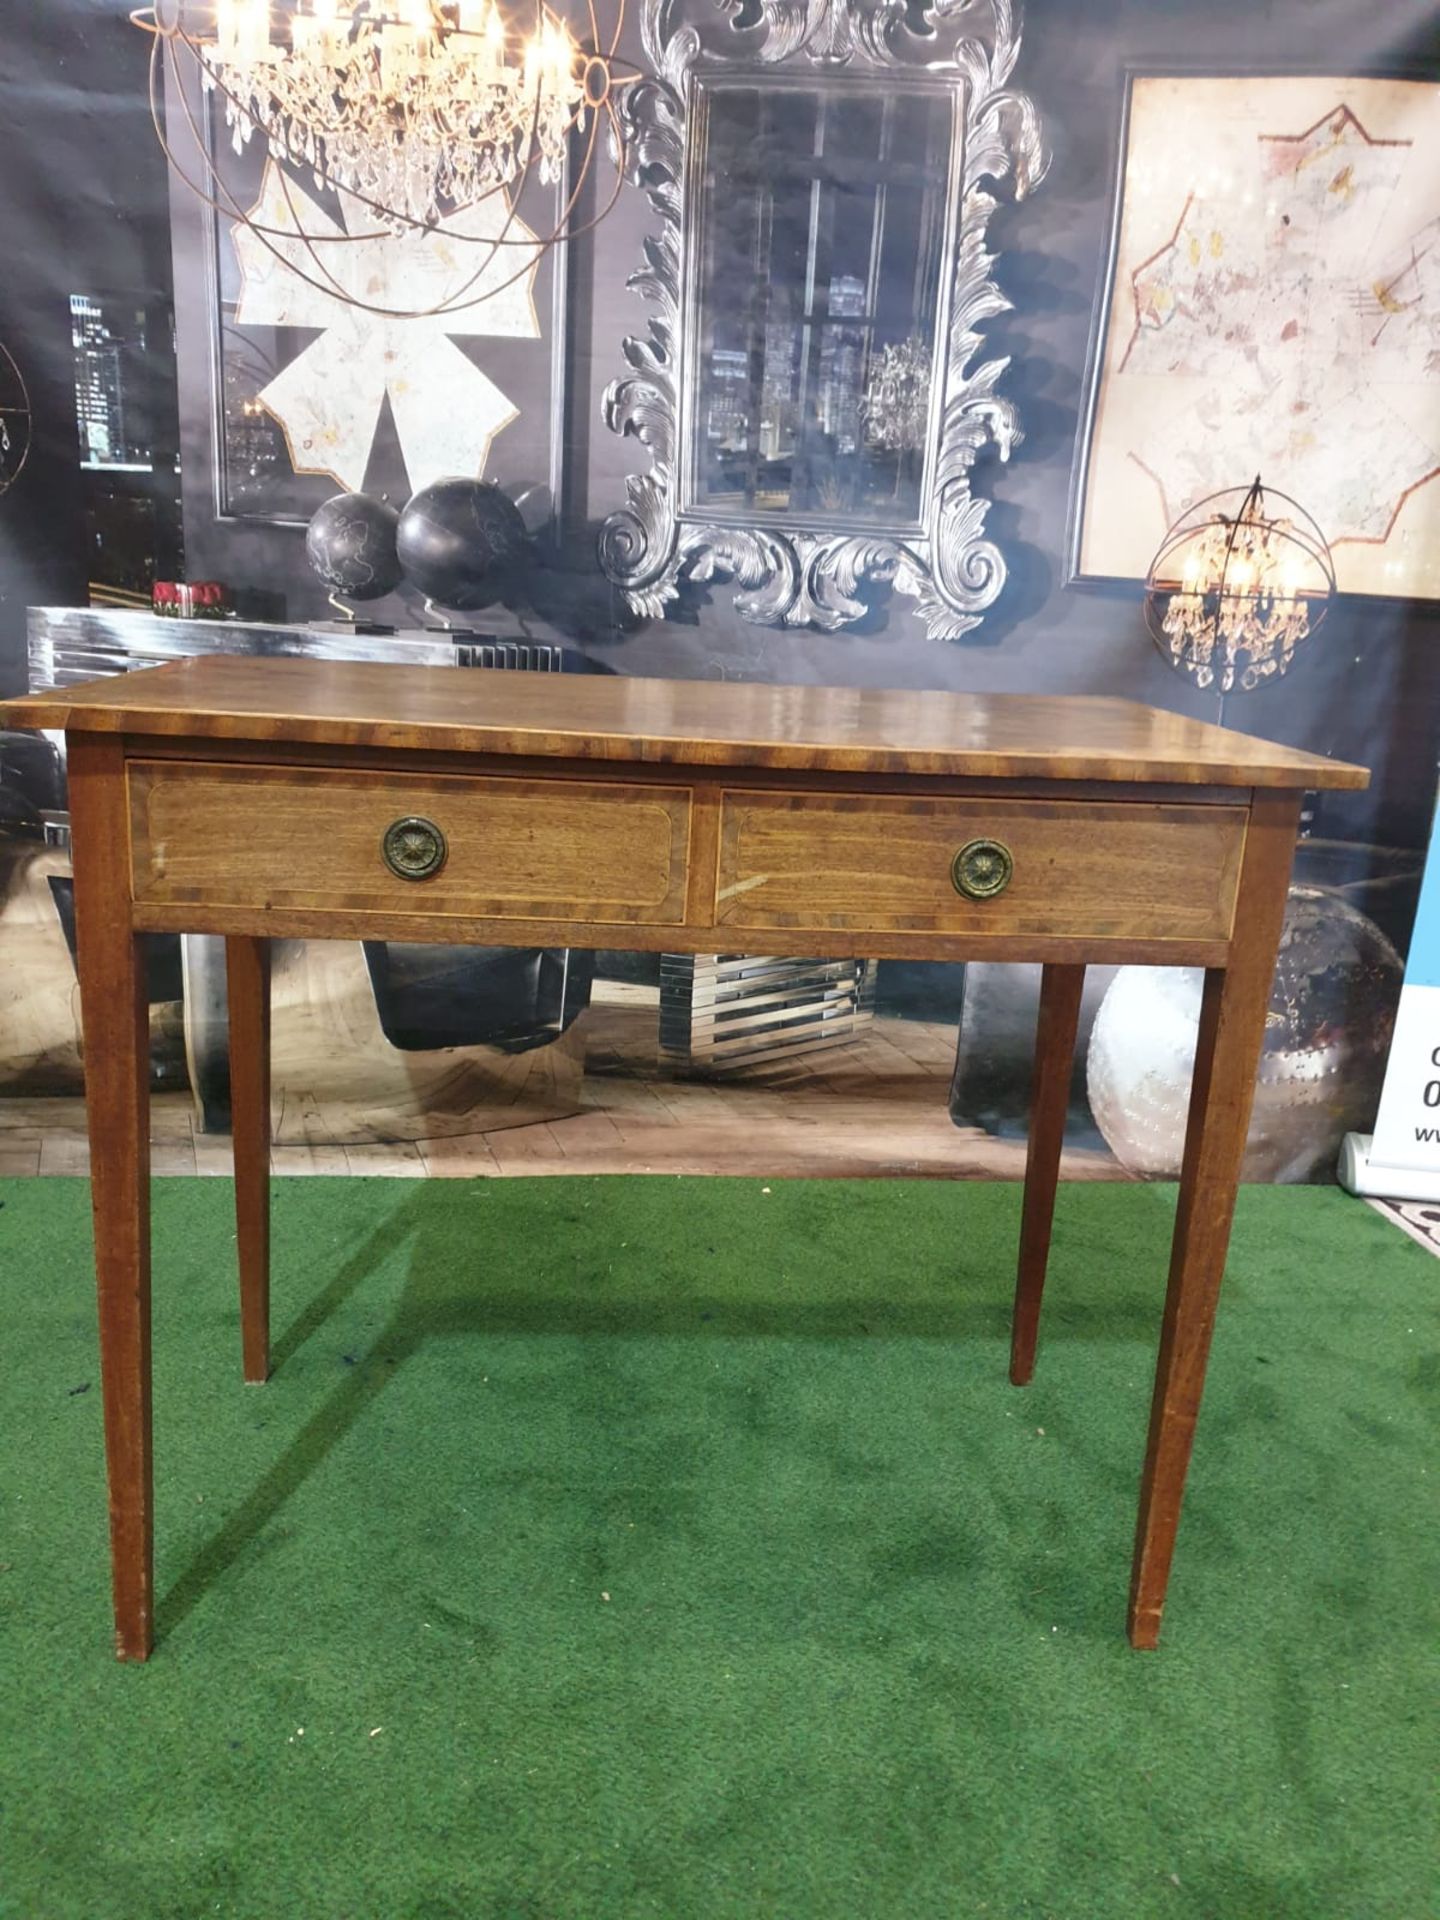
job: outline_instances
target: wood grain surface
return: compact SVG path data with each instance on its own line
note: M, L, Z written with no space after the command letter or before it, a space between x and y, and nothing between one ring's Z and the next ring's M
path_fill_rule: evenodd
M1154 807L1124 804L730 792L723 797L716 921L725 927L933 931L968 935L1123 936L1133 939L1225 939L1230 933L1247 810L1243 807ZM975 901L960 894L951 878L951 862L966 842L998 839L1013 855L1014 874L1002 893Z
M500 921L553 915L606 923L677 923L683 918L690 795L685 788L478 777L474 778L139 761L129 769L135 897L138 903L199 904L479 915ZM438 873L418 881L396 876L382 858L382 839L393 822L413 815L432 821L446 837L449 855Z
M241 1320L242 1374L247 1383L263 1383L269 1374L270 1168L271 1136L271 944L267 941L234 935L226 940L226 960L231 1108Z
M1043 968L1038 1016L1016 1293L1012 1321L1010 1379L1016 1386L1026 1385L1033 1376L1039 1321L1053 1227L1054 1208L1068 1114L1077 1031L1085 980L1084 967L1050 965Z
M149 1032L143 952L130 922L122 743L100 737L72 740L68 767L84 1050L109 1508L116 1653L123 1660L145 1660L153 1641L154 1599L150 1213Z
M1126 701L1084 696L998 695L656 680L598 675L546 675L238 656L193 658L0 705L3 725L103 732L575 757L583 759L1015 778L1040 777L1298 788L1364 788L1367 770Z
M1153 1649L1157 1644L1231 1228L1280 938L1299 815L1299 795L1257 795L1249 828L1237 914L1238 933L1228 966L1206 971L1179 1195L1141 1488L1128 1619L1130 1640L1136 1648Z

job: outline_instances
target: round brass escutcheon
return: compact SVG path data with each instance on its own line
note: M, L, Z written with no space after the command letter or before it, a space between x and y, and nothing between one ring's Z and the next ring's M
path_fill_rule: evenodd
M1010 849L998 840L983 838L970 841L956 853L952 862L951 877L957 892L969 898L978 900L991 898L1001 893L1008 885L1013 875L1014 863Z
M433 877L444 865L448 850L445 834L434 822L419 816L397 818L386 830L382 842L382 853L385 863L396 876L405 880L418 881Z

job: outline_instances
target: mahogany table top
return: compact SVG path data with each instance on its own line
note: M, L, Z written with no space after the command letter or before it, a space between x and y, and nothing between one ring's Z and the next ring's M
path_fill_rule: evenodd
M702 766L816 770L822 772L1311 789L1367 786L1368 770L1130 701L1092 696L958 693L529 673L245 656L195 657L0 704L0 722L13 726L107 733Z

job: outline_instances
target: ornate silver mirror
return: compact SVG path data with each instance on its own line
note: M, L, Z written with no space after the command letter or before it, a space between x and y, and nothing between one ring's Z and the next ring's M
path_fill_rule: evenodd
M986 183L1012 176L1020 194L1043 175L1045 158L1033 104L1006 86L1019 46L1018 8L1000 0L685 0L643 0L642 29L652 74L623 93L633 173L660 222L630 283L653 307L647 336L624 341L632 372L606 393L606 424L645 446L650 468L627 481L628 504L603 525L600 560L634 611L659 617L685 581L733 576L740 613L755 623L837 629L865 614L862 581L888 582L914 600L931 638L956 638L976 625L1005 582L1005 559L982 532L988 502L970 492L970 466L988 439L1004 458L1021 437L1014 407L996 392L1006 359L975 364L978 322L1005 309L983 241L995 200Z

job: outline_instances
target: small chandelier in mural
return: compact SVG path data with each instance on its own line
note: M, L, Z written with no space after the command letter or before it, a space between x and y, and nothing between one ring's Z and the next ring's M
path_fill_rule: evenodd
M886 450L912 450L924 445L928 427L934 343L915 335L883 346L870 363L859 409L869 443Z
M4 494L19 477L29 455L31 440L31 406L29 394L17 364L4 345L0 342L0 495Z
M1287 671L1299 646L1321 626L1335 589L1335 573L1329 547L1317 524L1289 496L1263 489L1258 475L1249 488L1228 489L1196 502L1168 531L1147 572L1145 602L1147 625L1160 650L1174 668L1205 689L1250 691Z
M454 240L460 267L438 303L413 311L378 305L367 309L401 319L458 312L502 290L493 268L504 247L516 248L514 279L531 271L536 254L592 228L617 199L624 176L625 142L612 94L625 80L618 50L626 0L606 35L589 0L584 41L543 0L295 0L164 0L129 17L153 36L150 91L156 131L175 172L219 213L250 228L294 270L294 241L303 239L314 286L364 307L326 256L335 245L415 235ZM196 77L223 119L237 154L258 134L273 157L357 208L345 234L307 230L298 209L272 225L236 200L218 170L194 96ZM601 209L581 225L574 216L604 128L615 163L613 190ZM519 222L513 208L530 175L557 189L557 216L549 233ZM458 218L497 194L510 217L477 241L473 223ZM194 160L177 157L176 120L193 141ZM173 79L167 117L160 112L166 65Z

